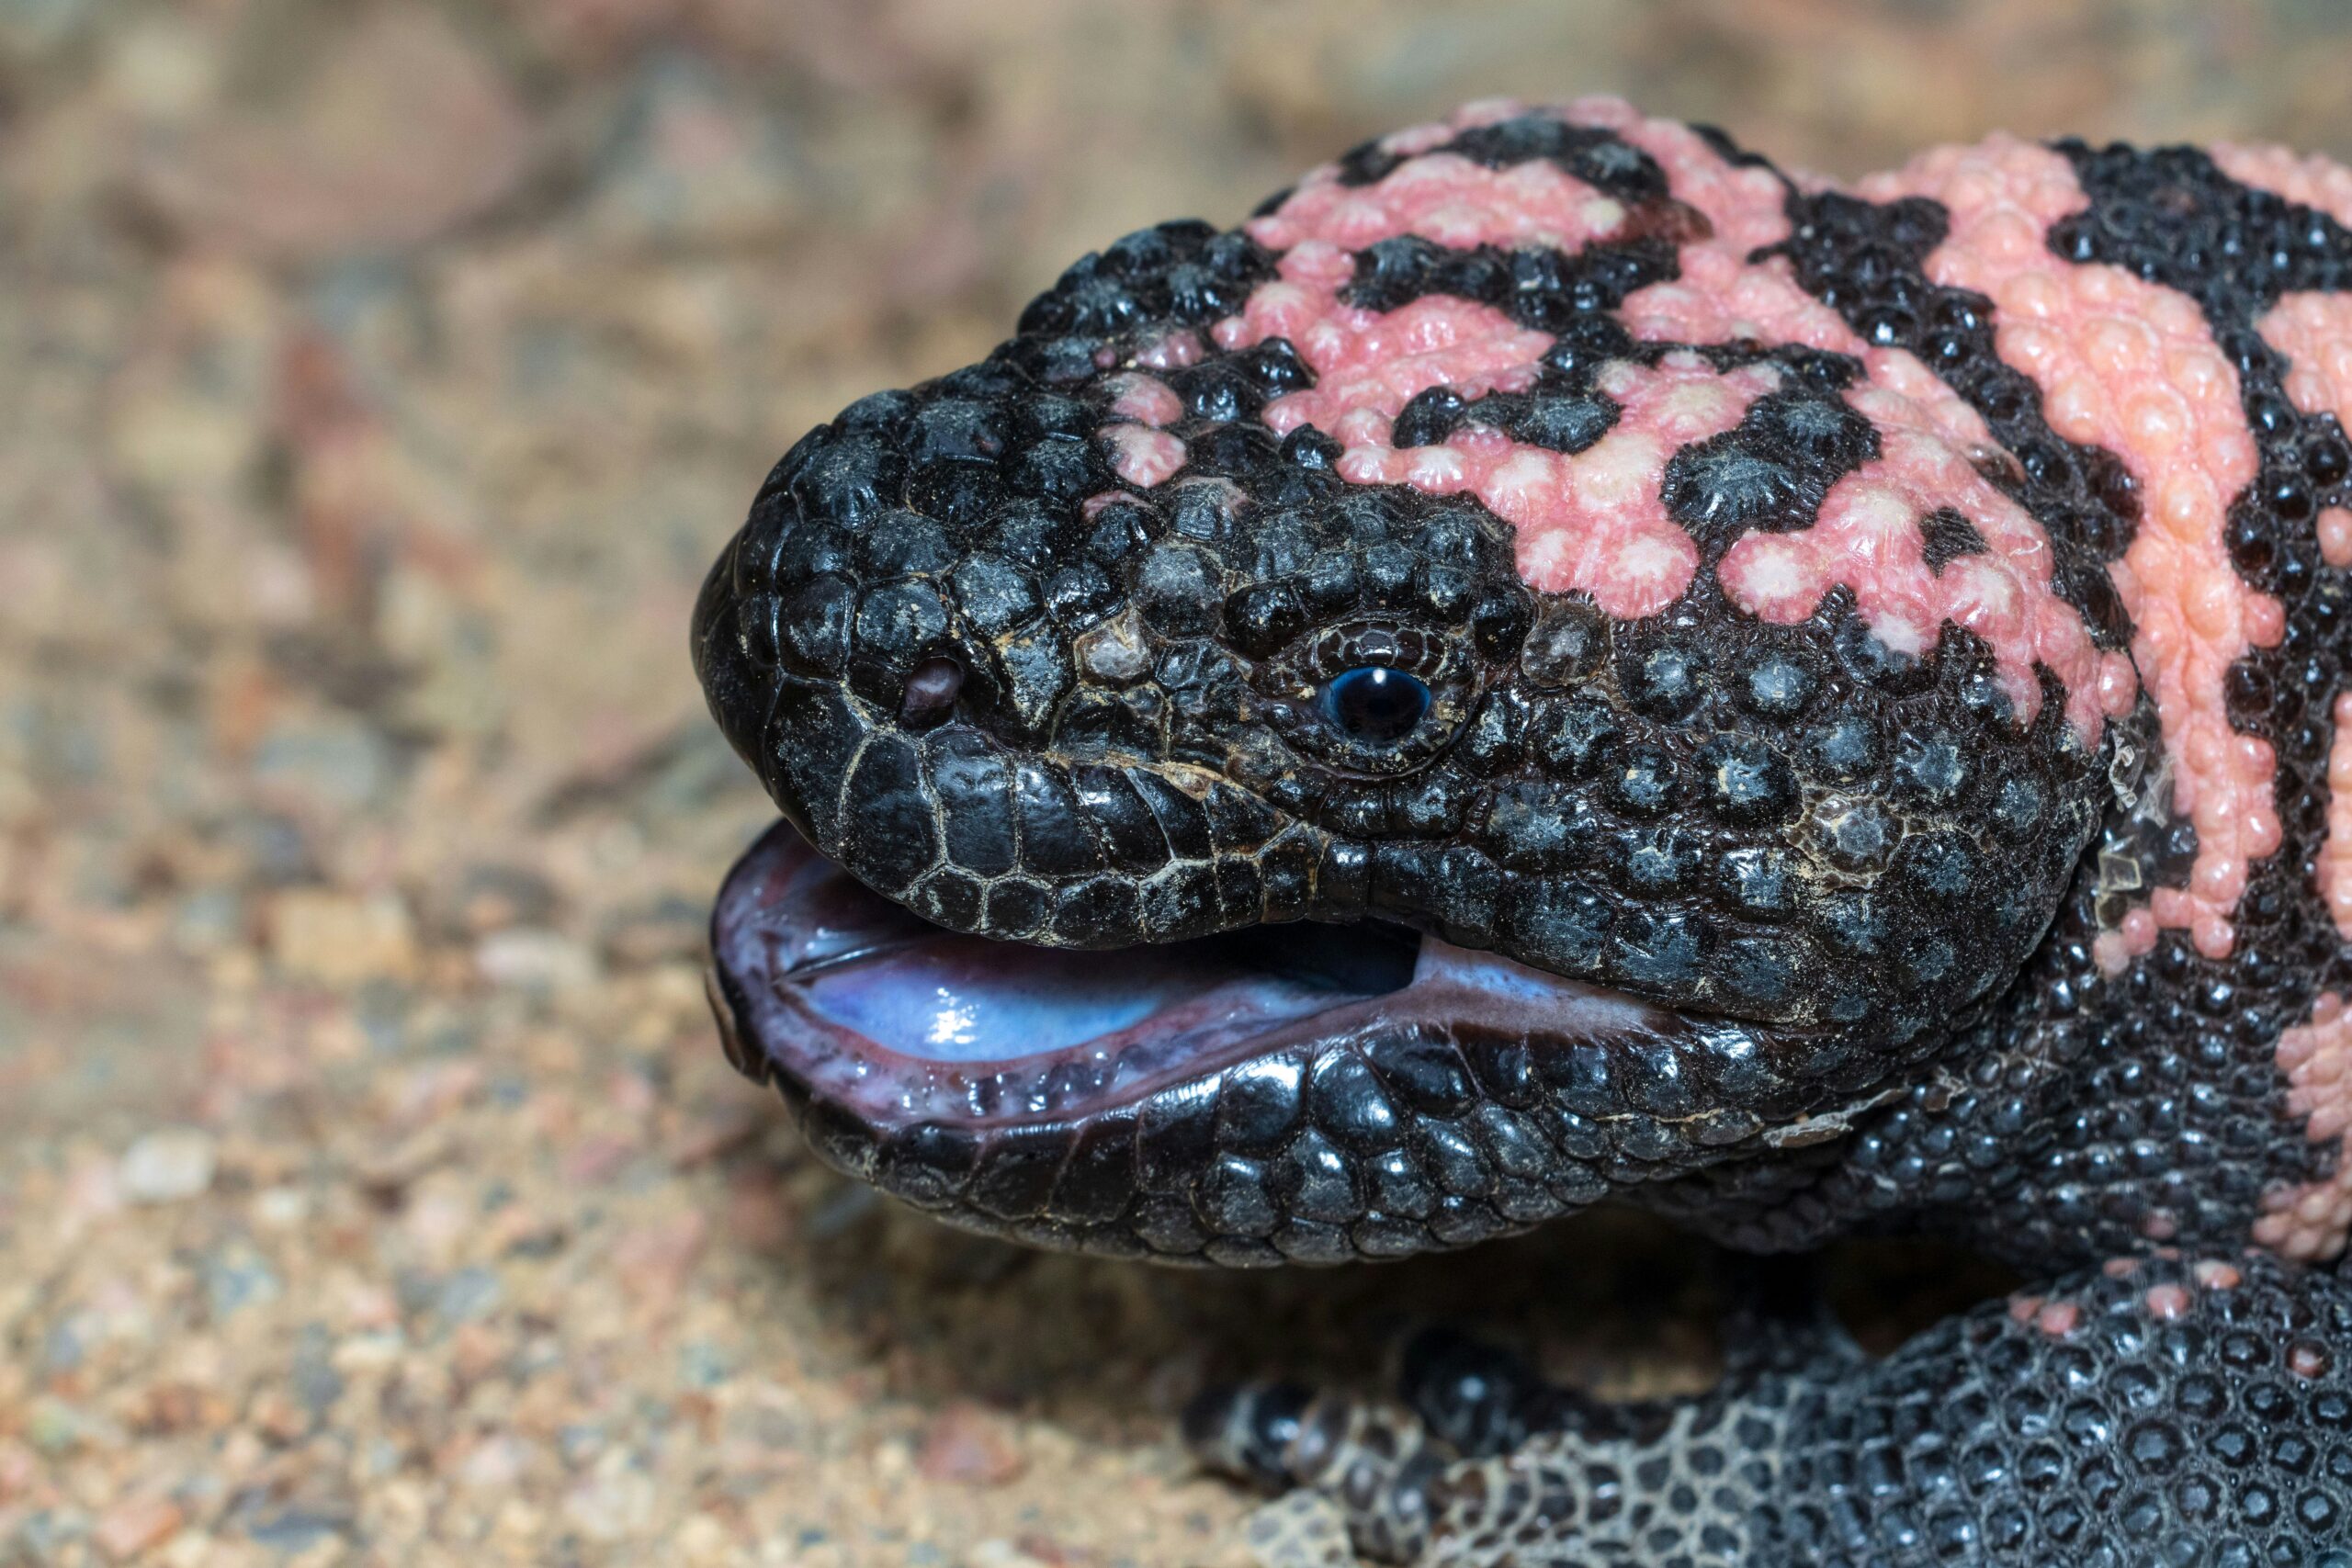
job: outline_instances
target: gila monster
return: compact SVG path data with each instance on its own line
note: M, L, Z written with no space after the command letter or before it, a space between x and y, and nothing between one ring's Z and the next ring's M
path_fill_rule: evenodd
M1188 1426L1212 1461L1306 1500L1292 1559L1339 1558L1329 1519L1367 1556L1424 1563L2352 1563L2352 171L2271 148L2036 144L1999 135L1847 185L1785 172L1724 135L1598 99L1544 108L1487 102L1357 147L1227 230L1180 220L1135 232L1071 265L985 361L852 404L780 460L702 590L692 649L713 714L785 817L727 878L713 919L713 1002L735 1065L782 1090L822 1159L940 1218L1047 1247L1233 1267L1386 1258L1471 1244L1609 1199L1645 1206L1750 1254L1893 1230L1953 1236L2045 1280L1868 1359L1816 1313L1759 1306L1706 1397L1604 1405L1442 1334L1407 1353L1402 1402L1372 1405L1265 1384L1205 1396Z

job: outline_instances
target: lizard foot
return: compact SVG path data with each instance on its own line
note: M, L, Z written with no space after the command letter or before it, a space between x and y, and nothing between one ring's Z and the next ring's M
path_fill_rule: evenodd
M2352 1568L2352 1287L2257 1254L2222 1262L2162 1255L2110 1264L1947 1320L1879 1361L1864 1358L1830 1327L1769 1314L1746 1314L1731 1325L1725 1378L1706 1394L1673 1401L1609 1404L1545 1382L1511 1357L1446 1334L1424 1335L1407 1349L1398 1405L1313 1397L1293 1385L1261 1384L1205 1395L1188 1417L1188 1434L1206 1462L1261 1483L1321 1495L1363 1557L1430 1568L1639 1563L1708 1568L1862 1564L2189 1564L2218 1568L2293 1563Z

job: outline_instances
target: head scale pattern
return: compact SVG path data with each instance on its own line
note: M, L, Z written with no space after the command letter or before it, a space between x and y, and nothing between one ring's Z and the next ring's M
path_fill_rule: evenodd
M1071 267L986 362L850 407L781 460L702 593L694 649L715 714L802 835L875 889L944 927L1051 946L1124 949L1298 920L1390 923L1653 1006L1673 1021L1602 1047L1415 1017L1100 1108L1079 1087L958 1077L953 1129L923 1107L832 1118L833 1157L908 1194L1073 1244L1251 1259L1381 1251L1461 1241L1774 1140L1819 1136L1983 1021L2043 934L2153 718L2121 657L2131 628L2099 564L2132 536L2138 501L2111 455L2041 436L2030 396L1955 398L1919 366L1907 321L1855 316L1814 197L1721 141L1601 107L1528 113L1483 110L1351 152L1231 233L1182 221L1135 233ZM1396 734L1357 734L1337 717L1334 685L1366 669L1409 676L1427 705ZM1969 344L1983 323L1931 293L1901 301ZM1381 1193L1380 1161L1409 1144L1415 1176ZM1008 1097L1069 1112L1000 1127ZM1426 1179L1449 1138L1462 1146L1459 1179ZM1915 250L1938 235L1932 210L1907 209ZM1315 1145L1331 1150L1338 1188L1317 1193ZM1154 1183L1192 1196L1155 1211Z

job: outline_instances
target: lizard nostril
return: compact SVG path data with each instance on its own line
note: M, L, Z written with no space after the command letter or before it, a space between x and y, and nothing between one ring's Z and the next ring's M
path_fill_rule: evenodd
M923 660L910 674L903 689L900 711L900 721L910 728L927 729L944 720L951 714L965 680L965 669L956 660L942 656Z

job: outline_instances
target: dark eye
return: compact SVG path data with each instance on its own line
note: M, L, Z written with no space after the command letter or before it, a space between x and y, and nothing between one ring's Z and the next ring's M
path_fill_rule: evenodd
M1404 671L1383 666L1363 666L1344 671L1330 681L1324 693L1324 711L1333 725L1351 739L1370 744L1388 744L1402 739L1413 730L1432 705L1430 689L1421 680Z

